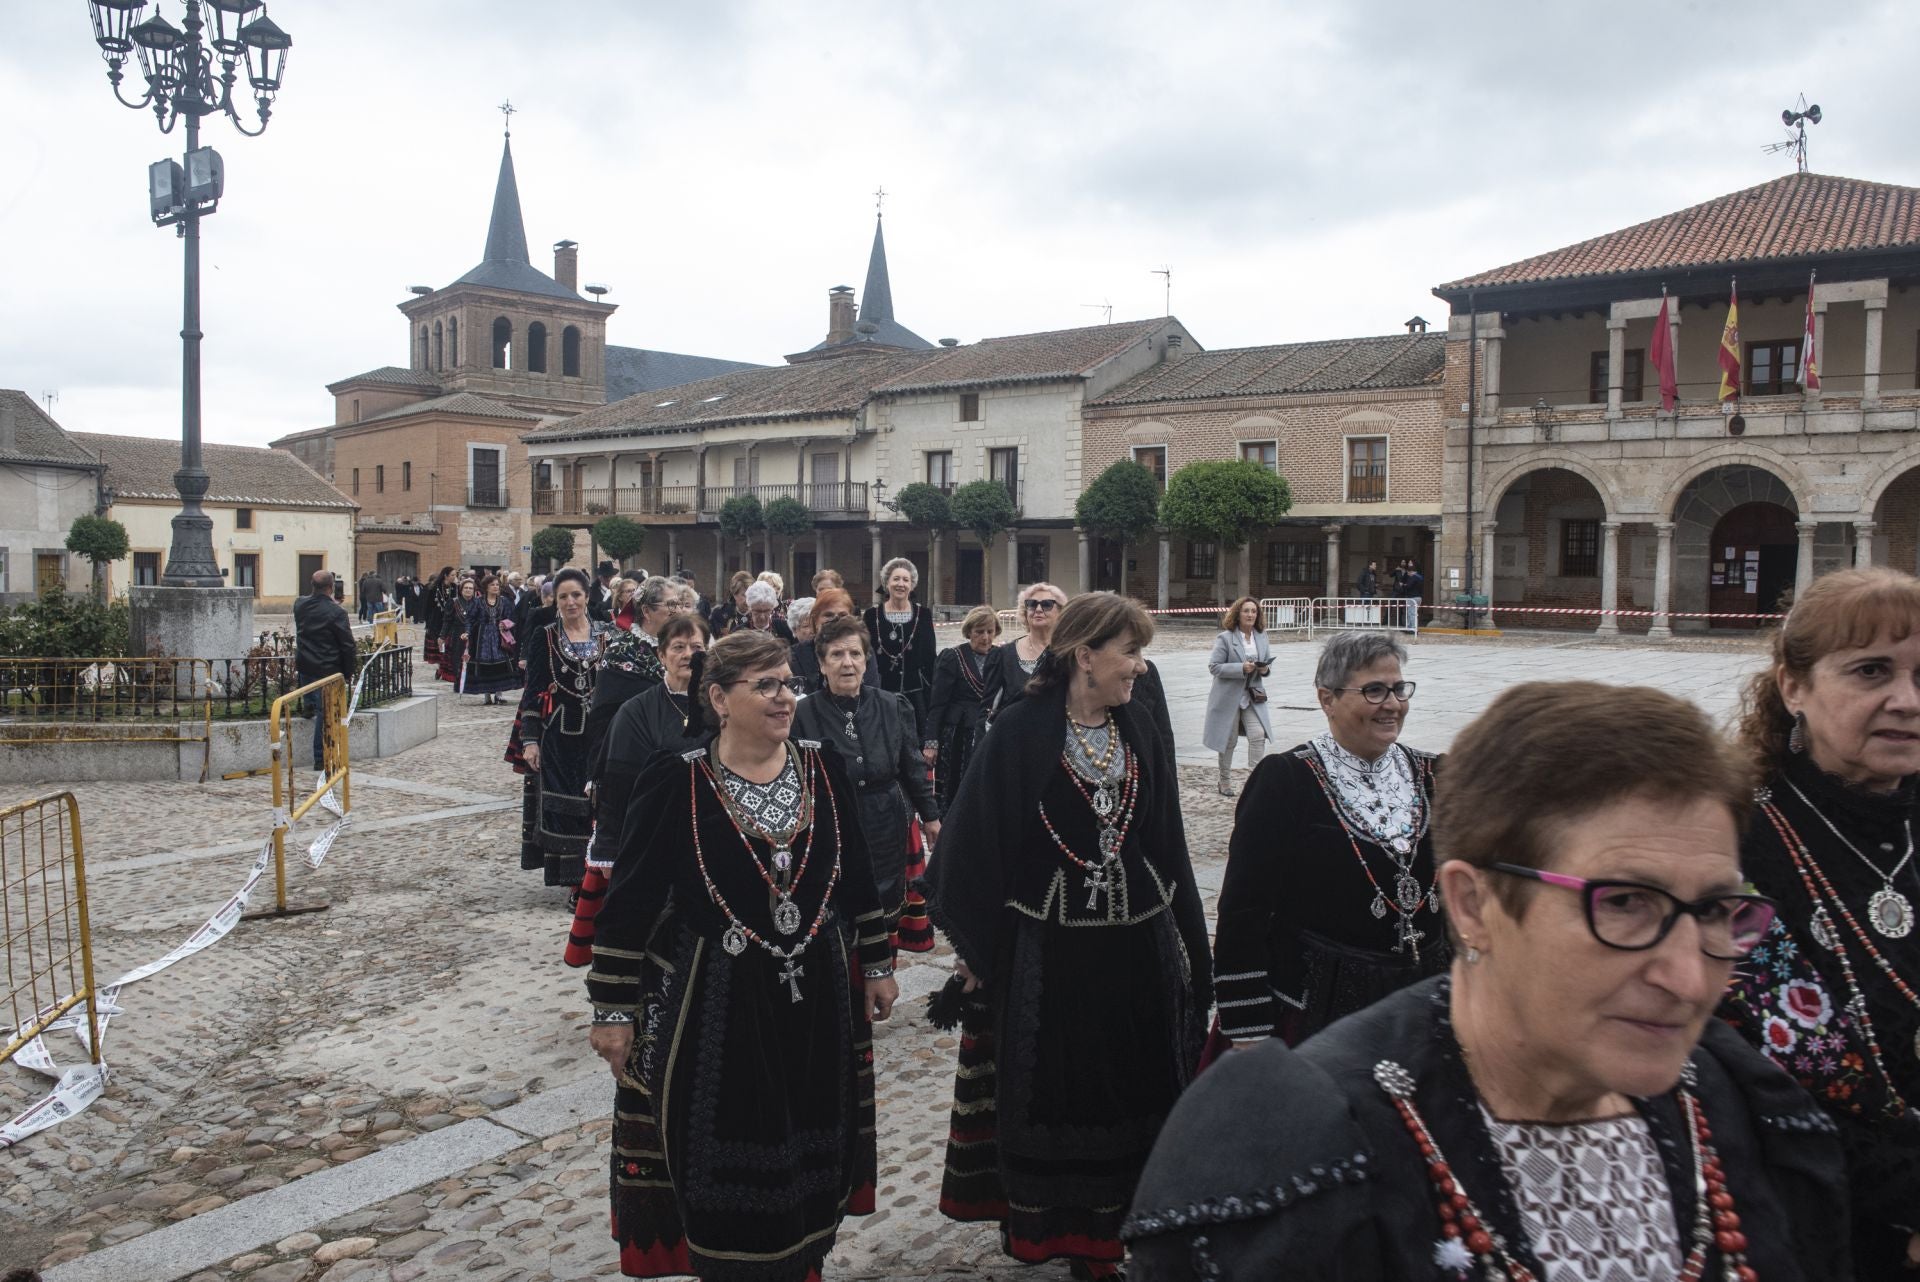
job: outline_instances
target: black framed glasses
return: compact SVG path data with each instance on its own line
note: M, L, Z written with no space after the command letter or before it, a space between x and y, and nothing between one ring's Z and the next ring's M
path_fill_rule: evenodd
M1049 598L1035 598L1024 603L1024 610L1031 612L1050 612L1058 609L1060 603Z
M1490 870L1580 892L1590 933L1602 944L1621 951L1644 951L1655 947L1666 938L1681 915L1693 916L1699 927L1702 953L1719 960L1743 960L1761 943L1777 913L1777 904L1764 896L1743 893L1717 896L1693 902L1683 901L1662 888L1632 881L1586 879L1505 863L1494 863Z
M1359 688L1339 687L1329 688L1337 692L1348 692L1359 693L1367 703L1378 705L1383 704L1390 695L1402 702L1409 702L1417 690L1417 683L1403 680L1393 683L1371 682Z
M803 678L792 676L782 678L769 676L757 679L741 679L728 684L737 685L745 685L763 699L773 700L782 689L798 698L806 693L806 683Z

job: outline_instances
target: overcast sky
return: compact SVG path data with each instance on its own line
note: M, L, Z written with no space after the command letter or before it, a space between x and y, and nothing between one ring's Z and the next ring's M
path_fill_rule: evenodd
M1082 325L1159 314L1167 264L1174 311L1207 348L1393 332L1412 314L1445 320L1431 286L1789 173L1778 113L1804 91L1827 115L1810 140L1815 171L1920 186L1920 81L1911 67L1920 7L1900 0L1839 6L1775 3L1203 3L1041 0L871 4L628 0L272 0L271 15L294 39L286 87L261 139L213 122L202 136L226 158L227 198L204 226L206 438L249 444L333 421L325 383L409 356L398 303L412 284L444 286L480 261L501 142L497 103L512 98L516 166L534 264L550 271L553 241L579 240L582 280L611 286L611 342L769 363L824 336L830 285L862 285L881 184L897 318L926 338L976 338ZM181 250L145 213L144 167L180 144L112 100L82 0L14 0L0 47L0 116L11 124L0 201L0 385L59 395L53 413L69 429L177 435Z

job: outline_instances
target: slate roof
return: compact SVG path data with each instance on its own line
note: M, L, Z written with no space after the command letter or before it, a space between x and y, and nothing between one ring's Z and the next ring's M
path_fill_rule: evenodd
M512 159L509 140L504 145L483 261L454 282L585 302L578 293L565 287L531 265Z
M822 341L813 347L812 351L869 343L909 350L931 350L935 345L897 322L894 313L881 219L877 218L866 282L860 298L856 325L871 324L876 327L873 333L862 333L857 329L852 337L835 342Z
M605 394L609 404L646 391L688 383L725 373L761 367L752 363L646 349L608 345L604 350Z
M1920 189L1809 173L1790 175L1627 228L1435 287L1434 293L1443 296L1473 287L1523 284L1920 245Z
M362 419L359 424L340 425L344 428L385 420L427 413L461 414L531 421L538 421L544 416L493 399L463 391L397 407Z
M900 392L1083 377L1108 360L1117 356L1167 323L1165 317L1148 320L986 339L966 346L937 350L933 357L898 375L880 390Z
M369 383L384 385L427 388L438 390L442 384L431 372L387 365L327 384L327 391L333 392L350 384Z
M1148 369L1091 404L1105 406L1249 396L1407 388L1438 384L1444 368L1446 337L1444 333L1380 336L1196 352Z
M688 431L735 422L803 419L852 414L868 401L877 385L935 357L930 353L906 353L877 349L851 352L837 359L738 370L679 386L652 390L580 414L523 436L530 443Z
M327 508L355 511L359 506L293 455L278 449L203 443L203 462L211 480L207 501L264 507ZM74 439L97 453L107 468L107 481L120 499L178 501L171 477L181 461L179 440L90 433L73 433Z
M50 417L33 397L19 389L0 389L0 438L11 435L13 442L12 448L0 448L0 462L35 463L91 468L97 465L97 460Z

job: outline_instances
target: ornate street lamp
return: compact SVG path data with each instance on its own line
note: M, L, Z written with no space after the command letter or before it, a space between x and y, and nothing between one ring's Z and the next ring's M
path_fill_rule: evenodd
M1533 405L1531 413L1533 422L1540 431L1540 440L1548 442L1554 441L1554 429L1556 418L1556 409L1542 397Z
M283 79L291 38L267 17L263 0L185 0L181 25L176 27L158 12L137 21L148 0L88 0L94 31L116 99L129 108L152 110L163 134L185 120L185 153L182 161L164 160L149 167L150 211L156 226L176 226L184 245L182 464L174 479L181 500L162 582L169 587L220 587L224 582L214 556L211 521L200 508L210 484L202 458L199 297L199 221L216 209L223 186L223 169L217 152L199 146L199 123L202 116L224 115L247 137L264 132ZM121 89L128 57L136 58L146 91L131 101ZM257 126L250 128L242 116L244 93L236 100L235 88L243 73L253 97ZM202 9L212 11L211 32Z

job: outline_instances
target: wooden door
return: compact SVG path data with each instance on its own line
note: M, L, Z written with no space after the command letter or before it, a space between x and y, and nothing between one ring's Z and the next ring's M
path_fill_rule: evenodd
M955 603L968 606L981 603L984 598L982 551L979 547L958 547L955 552Z
M1782 594L1792 587L1798 552L1794 513L1769 501L1738 505L1723 515L1715 527L1708 550L1709 610L1716 614L1763 614L1776 612ZM1763 620L1713 619L1709 626L1751 629L1766 626Z

